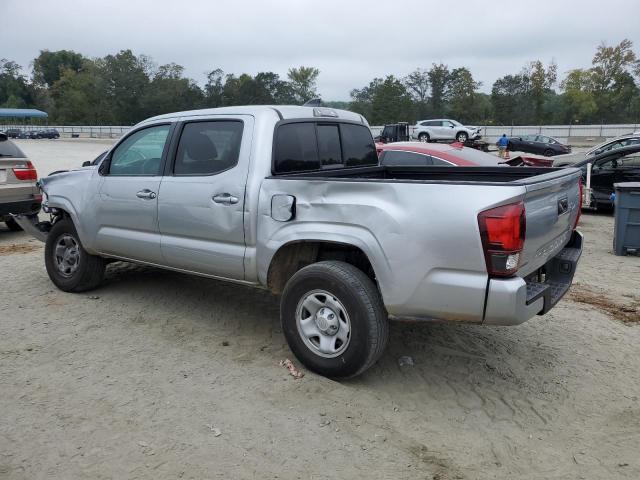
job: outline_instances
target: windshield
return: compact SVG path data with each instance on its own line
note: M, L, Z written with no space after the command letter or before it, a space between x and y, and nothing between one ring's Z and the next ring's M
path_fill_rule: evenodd
M456 126L461 126L463 125L459 122L454 120L448 120Z
M450 154L460 158L464 160L472 162L480 166L495 166L499 165L499 158L491 154L487 153L471 148L463 148L457 149L459 148L452 148L446 152Z

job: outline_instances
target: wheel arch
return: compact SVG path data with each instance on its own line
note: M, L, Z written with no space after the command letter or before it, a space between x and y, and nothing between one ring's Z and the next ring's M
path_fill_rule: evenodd
M270 258L266 272L265 284L273 293L278 294L282 292L288 280L298 271L308 265L325 260L339 260L351 264L365 273L381 291L379 271L384 268L379 266L367 248L352 242L326 239L300 239L292 240L280 246Z

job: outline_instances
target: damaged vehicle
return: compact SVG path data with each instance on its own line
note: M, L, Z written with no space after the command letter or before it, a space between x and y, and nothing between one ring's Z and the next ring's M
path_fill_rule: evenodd
M19 147L9 140L6 134L0 132L0 222L4 222L10 230L17 231L21 229L11 214L24 214L35 215L40 211L41 197L40 190L36 187L37 173L36 169Z
M250 106L187 111L154 117L137 124L107 153L97 168L85 168L40 179L48 222L39 222L32 216L18 216L19 223L46 243L45 262L50 280L63 291L80 292L99 287L108 261L114 258L267 289L280 296L282 329L292 351L308 368L332 378L358 375L373 365L386 348L389 318L512 326L549 311L569 289L582 251L582 236L576 229L580 211L580 173L579 169L379 165L376 148L367 122L360 114L320 107Z

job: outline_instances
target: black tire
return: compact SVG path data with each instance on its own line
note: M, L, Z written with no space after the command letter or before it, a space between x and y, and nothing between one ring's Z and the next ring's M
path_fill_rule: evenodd
M430 142L430 137L428 133L424 132L421 132L418 137L419 141L425 142L428 143Z
M22 229L20 225L12 218L5 218L5 223L8 229L12 231L21 231Z
M543 153L543 154L545 157L549 157L554 155L554 151L550 149L546 149Z
M45 247L45 263L48 275L53 283L60 289L67 292L82 292L96 288L101 282L103 278L105 269L105 260L101 257L88 254L83 248L74 225L68 217L55 223L52 227L47 236ZM58 269L55 257L56 247L59 241L64 236L71 237L75 242L77 246L77 266L73 272L65 275Z
M456 140L461 143L465 143L468 139L469 137L467 133L465 132L458 132L456 135Z
M302 268L287 282L281 300L281 320L284 334L293 353L309 369L327 377L340 378L356 376L371 367L381 356L388 341L388 319L380 294L371 279L360 270L348 263L337 261L322 261ZM349 339L344 350L337 356L329 358L323 356L305 343L296 318L298 307L309 294L317 290L328 292L343 305L350 323Z

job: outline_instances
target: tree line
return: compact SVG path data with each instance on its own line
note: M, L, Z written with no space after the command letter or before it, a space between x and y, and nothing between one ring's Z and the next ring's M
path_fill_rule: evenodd
M374 79L367 85L350 91L351 101L326 101L325 105L349 109L362 114L374 125L402 121L414 121L427 118L450 117L465 123L488 125L627 123L640 123L640 62L629 39L612 46L602 44L597 47L590 67L570 70L559 80L557 65L553 61L546 64L539 60L529 62L516 73L503 76L493 83L490 94L480 92L482 85L465 66L453 68L441 63L417 69L404 77L389 76ZM43 50L32 62L29 76L15 61L0 59L0 107L19 108L36 108L49 112L52 124L130 125L150 116L169 112L210 107L259 104L300 104L318 96L317 82L320 72L317 68L304 66L289 69L285 79L273 72L260 72L254 75L226 73L219 69L210 70L203 86L185 76L183 66L173 63L158 66L148 55L135 55L130 49L98 58L89 58L77 52L66 50L53 51Z

